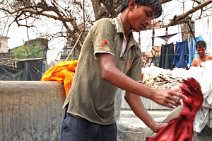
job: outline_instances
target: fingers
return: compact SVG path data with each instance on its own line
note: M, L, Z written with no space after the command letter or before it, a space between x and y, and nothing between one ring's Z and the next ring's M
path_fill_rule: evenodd
M175 90L169 89L171 90L167 90L167 95L168 93L167 98L166 96L164 103L165 101L165 106L170 107L168 108L173 108L178 106L181 105L181 99L185 98L185 96L180 93L179 90Z
M170 103L164 103L163 105L169 108L174 108L174 106Z
M175 97L170 97L166 99L165 102L166 104L167 102L168 107L173 108L178 106L181 105L181 101L180 100L182 99Z
M178 102L181 100L179 99L186 99L188 98L184 95L182 93L180 89L169 89L168 92L171 96L170 98L175 101Z
M180 89L164 89L166 90L162 89L164 90L160 89L161 90L157 89L156 97L155 98L157 99L153 99L154 102L154 100L158 103L164 106L171 108L177 107L177 106L181 105L181 99L185 99L187 97L183 95L179 90Z

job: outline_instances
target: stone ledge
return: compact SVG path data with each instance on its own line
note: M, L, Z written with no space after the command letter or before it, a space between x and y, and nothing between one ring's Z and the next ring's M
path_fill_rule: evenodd
M0 141L33 141L37 140L42 141L58 141L60 136L60 123L61 123L64 111L63 112L62 105L65 98L65 94L64 90L63 85L55 82L39 81L0 81L0 97L1 101L0 106Z
M150 128L149 128L139 119L135 116L133 112L129 110L130 111L121 111L119 120L117 121L118 133L118 141L146 141L146 137L152 136L153 134L153 133ZM212 129L208 127L207 127L203 129L203 130L200 134L194 133L194 141L211 141L212 139ZM170 116L171 111L149 111L149 112L156 121L164 121L167 117L171 117Z
M117 122L118 132L118 141L144 141L147 139L145 138L153 135L153 134L152 130L145 125L131 110L127 110L127 111L122 110L120 114L120 118ZM154 117L155 120L159 122L164 120L164 118L171 112L169 111L148 111L152 117Z

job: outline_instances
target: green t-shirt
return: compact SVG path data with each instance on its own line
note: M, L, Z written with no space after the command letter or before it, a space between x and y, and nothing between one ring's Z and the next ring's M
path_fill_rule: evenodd
M104 53L108 53L114 55L116 66L119 69L125 74L135 80L140 82L141 76L141 68L140 49L137 44L133 37L133 34L131 33L126 49L122 51L124 39L124 32L120 17L113 19L105 18L98 20L91 29L86 38L83 44L79 58L79 60L73 82L71 88L63 106L64 107L69 104L67 112L75 116L79 116L88 120L92 122L104 125L110 124L115 122L114 113L114 100L117 89L117 87L106 81L101 78L100 64L100 60L97 54Z

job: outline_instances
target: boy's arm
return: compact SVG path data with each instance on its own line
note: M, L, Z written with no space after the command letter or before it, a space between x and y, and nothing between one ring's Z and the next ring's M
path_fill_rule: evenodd
M139 96L142 96L150 99L154 101L159 104L163 105L167 107L171 107L179 105L179 98L185 98L183 95L176 91L172 90L155 90L149 87L139 83L130 78L120 71L115 65L114 56L110 54L104 53L103 54L99 54L100 62L100 66L102 78L107 81L120 88L135 94Z
M163 127L167 125L167 123L158 123L154 121L154 120L150 115L145 109L145 108L139 96L136 95L129 92L126 92L125 97L125 98L132 110L138 118L139 118L150 128L155 132L157 132Z

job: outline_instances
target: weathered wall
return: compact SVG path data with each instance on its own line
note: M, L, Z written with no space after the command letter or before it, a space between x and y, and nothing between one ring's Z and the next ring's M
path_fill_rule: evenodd
M2 36L0 36L0 53L8 53L8 48L9 50L8 43L8 37Z
M62 120L63 115L63 111L62 106L65 96L63 85L56 82L28 81L0 81L0 101L1 99L0 106L0 141L58 141L60 133L60 124Z

